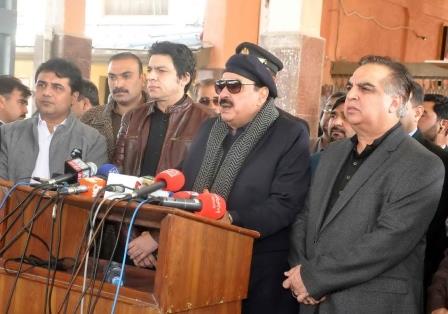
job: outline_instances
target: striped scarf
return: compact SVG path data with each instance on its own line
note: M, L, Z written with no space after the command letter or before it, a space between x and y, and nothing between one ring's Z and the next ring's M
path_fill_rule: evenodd
M228 196L244 162L255 146L279 115L279 113L274 104L274 100L270 98L260 110L255 117L247 126L243 132L235 141L225 156L223 156L223 143L229 131L227 124L219 116L211 129L206 148L204 158L193 186L193 191L202 192L205 188L221 196L227 200Z

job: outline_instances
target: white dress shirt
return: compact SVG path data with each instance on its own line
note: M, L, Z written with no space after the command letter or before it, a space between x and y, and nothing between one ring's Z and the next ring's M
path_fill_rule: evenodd
M54 126L53 133L50 133L46 121L42 120L39 113L38 125L37 130L38 130L39 148L39 152L36 161L35 167L32 173L32 177L37 177L45 179L49 179L51 174L50 175L49 160L49 151L52 138L54 133L58 127L64 124L66 120L59 124Z
M414 131L409 132L409 134L411 137L417 132L417 128L413 130Z

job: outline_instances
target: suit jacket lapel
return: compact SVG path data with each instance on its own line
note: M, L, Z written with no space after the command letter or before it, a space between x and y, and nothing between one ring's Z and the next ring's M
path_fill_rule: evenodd
M401 127L399 127L390 134L375 150L364 162L341 193L334 206L330 209L328 214L322 224L320 232L329 224L344 207L347 203L380 166L382 166L389 157L392 151L396 150L399 144L409 135L405 134ZM335 176L337 176L341 168L340 166ZM329 204L327 199L325 204ZM333 189L334 182L331 186Z
M337 144L336 150L332 151L326 156L322 155L317 168L315 178L312 178L320 181L319 185L315 194L318 196L312 199L319 204L315 207L311 207L318 209L318 215L316 223L316 235L322 223L331 196L332 188L340 171L346 160L348 155L352 150L353 145L350 139ZM316 186L313 181L311 186ZM325 152L321 153L325 155Z

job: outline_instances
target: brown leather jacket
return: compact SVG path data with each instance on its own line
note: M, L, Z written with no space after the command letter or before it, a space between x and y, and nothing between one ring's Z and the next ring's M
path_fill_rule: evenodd
M116 142L118 134L117 131L113 129L112 118L112 112L117 105L115 100L110 96L107 104L103 106L97 106L92 108L88 111L83 114L80 120L84 123L96 129L106 138L108 155L109 162L113 161L113 156L115 149ZM146 92L142 92L143 99L144 103L149 102L149 96Z
M211 116L211 112L199 105L194 103L190 97L186 96L181 103L176 104L167 110L170 114L168 127L162 148L159 162L156 173L171 168L178 166L185 156L195 134L204 120ZM127 113L123 116L113 159L113 163L118 166L123 174L138 176L140 175L142 162L145 151L150 129L150 116L153 112L157 102L152 101Z

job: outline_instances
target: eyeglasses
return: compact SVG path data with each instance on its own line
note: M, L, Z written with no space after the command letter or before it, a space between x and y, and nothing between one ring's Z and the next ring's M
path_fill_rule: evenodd
M217 106L219 103L219 98L216 96L215 96L211 98L207 97L202 97L199 99L199 103L205 105L205 106L209 106L212 103Z
M220 94L225 87L227 87L227 90L232 94L236 94L240 92L243 85L255 85L255 83L243 83L239 80L217 80L215 83L215 90L218 95Z

